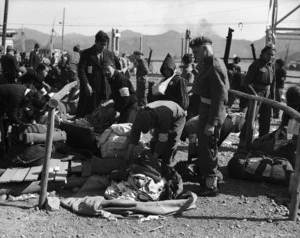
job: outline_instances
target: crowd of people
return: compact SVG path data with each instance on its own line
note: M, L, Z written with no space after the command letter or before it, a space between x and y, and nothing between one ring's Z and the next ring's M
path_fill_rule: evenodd
M42 59L39 54L39 45L35 44L34 49L30 54L28 65L20 65L14 54L14 50L10 45L6 49L6 54L1 57L0 115L1 123L1 150L5 151L7 128L8 123L21 124L35 123L38 114L34 113L29 116L20 115L19 110L27 112L30 108L39 112L45 110L46 103L53 93L58 91L67 83L76 81L80 84L68 94L71 99L78 97L78 104L75 118L83 118L92 112L100 105L111 98L114 102L114 106L118 119L117 123L133 123L131 132L127 158L130 165L135 146L140 142L141 133L152 132L152 137L150 145L152 154L151 160L160 161L160 172L163 176L173 170L177 162L175 156L182 132L187 121L197 116L199 120L195 138L197 138L197 150L196 155L201 176L200 182L201 186L200 196L215 196L218 192L219 181L223 178L218 168L218 142L222 125L236 98L233 94L227 93L230 88L254 95L281 101L283 96L283 90L286 73L282 59L277 59L274 67L275 48L268 45L262 49L260 57L250 65L247 73L243 73L239 64L241 60L238 56L226 67L222 59L215 56L212 45L212 40L203 36L192 39L189 45L193 54L185 54L182 59L182 71L178 70L172 57L168 54L160 70L164 77L159 84L165 84L164 90L155 94L148 81L149 67L141 51L134 51L136 70L136 83L135 88L130 79L129 67L130 63L125 54L120 57L118 52L112 52L107 49L109 38L105 32L99 31L95 36L95 42L90 48L82 50L79 45L74 46L73 52L63 56L60 62L56 62L53 53L48 60ZM269 133L272 113L272 108L264 104L259 104L255 112L259 122L259 137ZM296 87L295 91L289 92L288 104L299 110L300 89ZM241 133L239 147L245 147L246 122ZM239 110L245 113L247 106L247 100L240 98ZM273 109L273 118L279 118L279 109ZM247 112L246 123L250 118ZM65 76L62 80L61 74Z

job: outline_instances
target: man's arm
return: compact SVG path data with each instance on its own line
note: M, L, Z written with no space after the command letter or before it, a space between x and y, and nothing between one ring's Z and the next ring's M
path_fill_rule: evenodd
M252 85L254 81L255 76L258 69L255 62L251 64L248 69L246 76L244 80L243 85L248 93L253 94L251 95L256 95L256 91L254 89Z

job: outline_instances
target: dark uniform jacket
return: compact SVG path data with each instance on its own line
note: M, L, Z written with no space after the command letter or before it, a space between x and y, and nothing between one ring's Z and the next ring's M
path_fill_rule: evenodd
M136 76L137 78L144 77L149 73L149 70L147 62L146 63L145 59L144 59L140 58L142 59L137 60L137 67Z
M94 44L92 47L87 49L82 52L78 66L78 76L80 80L80 96L77 109L77 113L76 113L78 117L83 117L87 114L91 113L101 102L103 100L107 99L108 95L106 93L105 77L103 73L103 67L105 60L110 59L110 61L114 62L114 58L113 53L106 49L104 49L100 56L100 60L98 57L98 53ZM88 97L85 93L85 89L87 84L91 86L93 90L93 95Z
M215 126L222 124L226 116L224 108L227 103L228 99L228 94L229 84L226 66L220 58L210 57L205 59L203 68L199 71L194 82L198 82L192 89L197 91L201 97L210 101L210 107L207 124Z
M107 80L109 82L111 89L111 93L110 98L114 100L115 104L114 109L115 107L116 111L121 112L125 109L130 107L134 105L137 101L136 93L134 89L132 84L126 75L115 70L115 72L112 78Z
M18 114L19 108L20 108L25 99L25 92L27 88L26 86L19 84L7 84L5 85L1 85L0 88L0 113L1 117L6 112L8 116L12 123L20 124L24 123L19 119Z
M156 101L146 105L146 107L142 110L151 110L155 115L152 124L152 128L148 129L157 129L158 133L158 142L155 149L155 152L160 155L162 154L167 144L168 140L169 133L177 133L176 128L182 127L176 124L183 122L179 119L185 118L185 113L183 109L176 103L171 101ZM130 144L137 145L139 141L141 134L141 127L143 129L144 121L140 119L138 114L133 124L130 137Z
M17 62L16 57L9 54L5 54L7 55L3 55L1 59L1 63L2 69L4 76L8 82L9 83L13 83L17 82L14 80L17 78L18 74L19 70L20 72L19 66Z
M38 53L39 52L32 51L30 52L29 63L29 67L31 67L36 70L37 66L41 63L41 59Z
M284 87L284 83L286 79L286 70L284 68L280 68L275 71L276 83L276 88L280 88L283 89Z
M269 86L275 87L276 83L273 82L274 78L273 66L271 63L267 63L261 58L255 61L250 65L245 78L244 82L244 86L246 89L248 93L253 94L260 91L266 91ZM252 89L249 85L253 87L254 91Z

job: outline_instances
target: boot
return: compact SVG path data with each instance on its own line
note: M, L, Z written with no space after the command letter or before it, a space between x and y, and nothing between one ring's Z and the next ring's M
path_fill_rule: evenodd
M216 176L207 176L205 180L205 185L203 182L202 184L200 192L199 191L198 196L203 197L214 197L218 195L218 186L219 188L218 177Z

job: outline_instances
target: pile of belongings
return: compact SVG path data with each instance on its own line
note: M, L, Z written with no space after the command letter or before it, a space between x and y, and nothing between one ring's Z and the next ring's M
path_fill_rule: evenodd
M121 182L112 181L111 185L107 188L104 195L106 199L122 199L138 201L158 201L161 195L164 190L166 182L161 176L159 172L149 166L144 166L133 164L130 167L125 180L119 181Z
M9 149L9 159L11 162L11 166L29 167L32 166L42 165L44 161L47 126L42 124L30 124L22 126L21 125L13 126L10 135L10 141L11 145ZM55 127L53 134L53 142L64 142L66 139L66 132L59 129ZM54 146L51 151L54 152Z
M251 147L251 151L239 150L234 154L232 159L229 162L227 167L230 177L257 181L264 181L288 185L290 181L290 178L294 171L295 157L295 152L292 140L288 140L286 132L278 128L278 130L254 140Z

